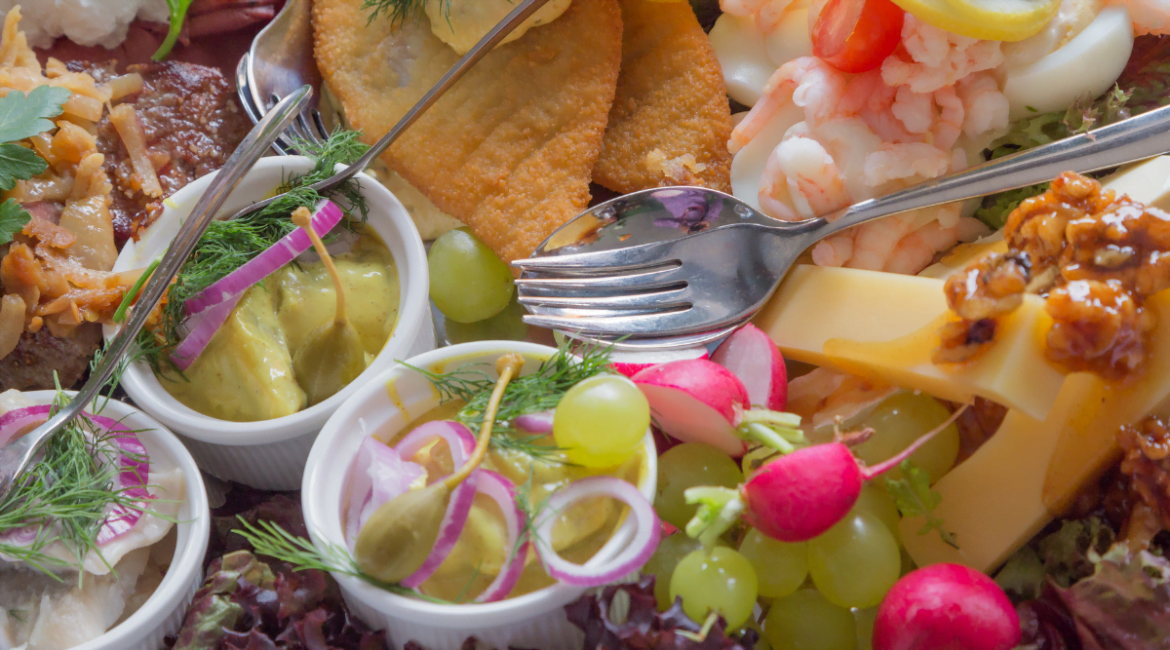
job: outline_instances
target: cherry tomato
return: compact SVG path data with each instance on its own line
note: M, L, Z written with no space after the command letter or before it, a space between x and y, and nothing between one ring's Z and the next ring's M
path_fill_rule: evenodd
M813 53L830 65L844 72L859 73L877 68L887 56L892 53L899 43L905 12L890 0L825 0L819 13L810 13L810 21L815 20L811 28ZM812 5L814 10L819 2Z

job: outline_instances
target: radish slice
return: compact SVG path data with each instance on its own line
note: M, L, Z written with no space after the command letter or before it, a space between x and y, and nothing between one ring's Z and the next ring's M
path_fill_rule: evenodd
M532 434L545 434L553 432L554 410L548 410L548 411L526 414L517 417L510 423L517 428Z
M217 304L188 319L189 331L169 357L180 370L186 370L205 349L215 334L227 320L236 306L243 296L243 291Z
M473 472L470 476L453 489L435 544L427 558L417 571L401 581L402 585L413 588L421 584L434 573L454 548L465 525L473 502L479 479L478 472ZM436 437L444 439L448 443L455 468L463 466L474 450L476 440L469 430L462 424L450 421L432 421L423 424L409 433L396 445L395 450L402 458L411 458Z
M121 423L105 416L91 415L85 415L95 424L106 430L110 443L118 449L118 465L119 473L115 485L123 497L146 500L151 498L147 487L150 471L149 454L139 438ZM139 501L140 505L112 504L107 507L106 518L96 537L96 543L100 546L116 539L131 530L141 517L145 504Z
M709 360L693 359L657 365L640 372L632 378L649 401L654 423L665 433L686 442L703 442L714 446L734 457L742 456L747 451L747 444L733 433L741 420L743 411L750 406L746 389L736 376L721 366Z
M452 490L448 507L442 521L434 546L427 558L417 571L401 581L402 586L414 588L420 585L433 574L453 550L467 521L477 488L479 477L475 471Z
M421 465L403 459L398 452L370 435L362 441L350 472L350 499L346 511L346 531L347 541L352 546L361 527L377 508L391 499L410 490L420 479L425 481L426 471Z
M184 305L189 315L194 315L223 302L243 292L293 260L312 246L311 240L302 229L298 228L261 253L185 302ZM339 223L343 215L342 210L328 199L323 199L315 208L310 223L317 236L323 237Z
M636 487L618 478L606 476L595 476L575 481L553 494L548 500L543 519L537 522L535 533L536 550L547 572L553 578L569 585L591 587L606 584L622 578L644 565L654 552L660 537L661 525L652 505ZM579 500L597 496L613 498L628 504L636 525L635 539L615 557L601 566L578 565L561 558L552 547L552 530L565 508Z
M705 347L694 347L692 348L670 349L659 351L647 352L615 351L611 352L609 359L614 370L621 374L632 378L635 374L652 366L679 360L707 359L709 355Z
M782 411L786 405L787 385L786 365L779 349L765 332L749 323L738 330L725 340L714 353L712 360L732 372L745 386L751 404L775 411Z
M524 568L529 546L527 538L520 543L526 517L524 512L516 503L514 486L508 479L490 470L480 469L475 472L479 475L478 491L495 500L503 514L507 535L504 562L498 575L488 587L476 598L474 602L494 602L506 598L515 586Z

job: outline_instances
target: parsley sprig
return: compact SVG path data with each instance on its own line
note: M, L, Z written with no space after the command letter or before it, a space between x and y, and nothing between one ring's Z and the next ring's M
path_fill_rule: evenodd
M935 529L944 542L955 549L959 548L956 536L951 532L945 529L943 520L933 513L941 503L941 494L931 489L929 474L908 460L898 465L903 478L897 479L887 476L886 481L887 490L895 500L897 507L903 517L921 516L926 520L918 535L924 535Z
M0 191L11 191L18 180L28 180L48 169L47 162L31 149L16 143L22 140L55 128L50 119L61 114L63 103L69 99L71 92L67 89L44 85L34 88L27 94L13 90L0 99L0 178ZM0 244L8 243L31 219L31 215L10 197L0 204Z
M155 62L164 60L178 40L188 11L193 0L166 0L169 14L169 29L165 38L151 58Z

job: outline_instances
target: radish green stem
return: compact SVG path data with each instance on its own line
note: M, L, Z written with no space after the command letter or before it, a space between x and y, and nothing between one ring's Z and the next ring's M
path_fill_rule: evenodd
M474 471L485 456L499 405L509 381L518 373L524 362L520 355L512 353L500 356L496 363L496 367L499 377L485 411L479 439L471 456L461 468L446 478L444 482L449 489L456 487Z
M945 421L934 429L920 437L901 452L890 458L874 466L861 468L863 479L870 480L896 467L919 449L952 424L963 414L969 405L964 405L958 409Z
M741 425L738 431L741 437L752 442L756 442L785 454L795 451L796 447L790 442L784 438L782 434L761 423L753 422Z
M720 536L737 521L745 507L737 490L721 487L698 486L687 489L684 493L687 504L699 504L696 515L689 521L685 529L688 536L698 539L706 549L712 548Z
M791 413L774 411L763 409L754 409L743 412L741 421L745 423L761 423L774 425L791 428L799 427L801 423L801 416Z

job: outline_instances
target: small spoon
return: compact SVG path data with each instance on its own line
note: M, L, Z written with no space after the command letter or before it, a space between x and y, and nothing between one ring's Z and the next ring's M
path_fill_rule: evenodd
M365 351L358 333L346 316L344 288L340 276L326 247L310 225L311 214L305 207L299 207L291 216L293 222L307 233L323 263L335 287L337 301L334 319L330 322L316 327L309 333L293 355L293 368L296 380L305 391L310 406L318 403L335 394L359 376L366 366Z

